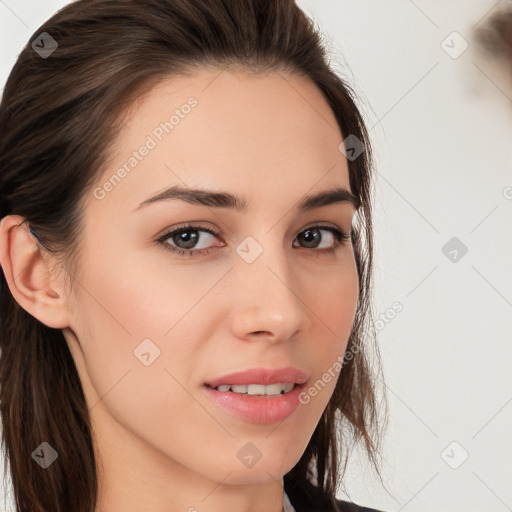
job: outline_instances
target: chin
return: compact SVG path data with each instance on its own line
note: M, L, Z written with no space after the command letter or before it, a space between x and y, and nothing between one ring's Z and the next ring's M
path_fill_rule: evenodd
M298 461L294 461L285 467L284 468L282 462L279 464L268 464L264 465L261 459L256 465L251 468L236 468L223 483L235 485L260 485L274 482L283 478L285 474L289 472Z
M252 452L233 453L232 457L228 455L229 451L218 452L214 450L210 451L200 467L188 467L193 471L212 481L217 481L221 480L223 484L238 485L258 485L270 483L280 480L296 465L302 454L295 451L287 450L286 446L278 450L269 450L267 458L263 453L259 455L253 452L255 456L252 460L248 457L244 462L244 454Z
M229 475L229 483L238 484L263 484L272 482L280 479L294 467L300 458L301 453L294 453L297 446L288 448L284 443L279 448L264 450L259 459L249 460L245 461L243 456L241 462L237 460L235 465L231 464L233 472Z

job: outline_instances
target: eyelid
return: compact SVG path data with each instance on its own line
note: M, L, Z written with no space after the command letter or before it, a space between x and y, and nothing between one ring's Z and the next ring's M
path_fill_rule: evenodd
M215 227L215 225L211 224L206 221L192 221L188 222L184 222L174 226L166 228L162 231L160 235L157 235L157 240L168 235L168 234L185 228L210 231L217 236L220 236L221 233L219 229ZM196 222L201 224L196 226Z

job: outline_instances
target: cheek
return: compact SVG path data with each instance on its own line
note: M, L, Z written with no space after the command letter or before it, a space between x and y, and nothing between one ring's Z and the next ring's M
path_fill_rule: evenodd
M166 274L160 269L130 263L127 259L122 262L103 266L91 263L81 284L75 325L71 326L77 334L84 354L87 371L98 395L102 396L130 371L129 379L155 377L150 370L154 365L163 367L162 362L187 360L194 348L193 343L172 343L179 335L175 336L190 317L204 287L195 286L181 273L175 272L175 278L167 282L161 277ZM160 386L164 391L170 387ZM171 380L166 373L166 381Z
M355 261L347 261L336 267L328 267L322 275L317 275L314 281L316 286L306 285L306 281L303 282L305 308L310 310L312 316L315 320L315 326L320 334L318 339L320 343L315 343L315 349L320 351L317 357L322 360L323 356L328 357L339 353L346 345L354 322L359 294L359 283ZM304 280L311 279L307 275Z
M336 272L330 272L329 277L319 280L316 292L312 291L307 295L309 303L307 304L316 320L314 333L313 337L304 336L305 350L308 359L312 364L311 378L308 387L304 391L300 401L310 409L309 413L319 419L333 392L340 374L343 360L353 326L356 313L359 294L359 282L355 264L342 267Z
M92 338L105 338L108 332L110 345L125 348L127 339L132 350L145 338L168 340L176 326L189 316L194 316L202 308L197 308L202 299L226 271L220 268L204 269L200 273L192 267L181 268L176 265L162 263L162 258L140 262L134 257L131 261L127 259L113 265L92 266L84 282L85 291L80 299L80 315L86 323L81 327L94 329L95 334Z

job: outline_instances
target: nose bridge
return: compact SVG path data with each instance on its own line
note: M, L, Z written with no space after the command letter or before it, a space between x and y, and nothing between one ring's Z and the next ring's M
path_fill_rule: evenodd
M297 284L289 257L290 253L286 251L281 239L274 232L274 236L261 236L263 243L259 242L255 237L249 236L237 246L234 262L233 277L237 288L235 292L233 309L234 319L233 327L239 337L244 337L251 333L263 331L277 341L290 337L299 329L304 329L308 324L307 309L301 299L297 288Z

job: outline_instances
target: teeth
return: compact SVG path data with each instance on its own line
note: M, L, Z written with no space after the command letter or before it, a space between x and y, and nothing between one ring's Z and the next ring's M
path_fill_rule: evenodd
M283 389L285 393L286 393L292 390L293 389L295 384L293 383L286 383L284 384L283 385Z
M232 385L231 388L232 391L238 393L244 394L247 393L247 386L243 385Z
M256 384L242 385L221 385L214 389L223 392L231 391L235 393L253 395L262 395L275 396L283 393L287 393L293 389L295 384L293 383L277 383L269 385Z
M266 386L264 385L251 384L247 386L247 394L252 395L265 395L266 393Z
M283 389L283 385L279 383L274 384L265 386L260 386L263 388L263 392L257 394L275 395L279 395Z

